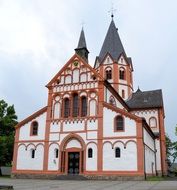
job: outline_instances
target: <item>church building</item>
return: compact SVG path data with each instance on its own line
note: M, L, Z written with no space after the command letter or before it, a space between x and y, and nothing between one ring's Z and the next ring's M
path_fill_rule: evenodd
M79 176L90 179L145 179L146 176L165 175L167 171L166 164L166 151L165 140L164 119L165 115L164 110L162 94L162 90L157 90L143 91L138 88L135 92L133 88L133 63L131 58L127 55L123 46L114 21L113 16L99 54L95 59L94 68L89 63L88 56L89 52L87 48L84 31L82 28L78 45L73 56L69 59L67 63L60 63L60 65L64 65L46 86L48 90L48 96L47 105L17 124L16 126L12 174L13 177L39 178L59 178L70 176Z

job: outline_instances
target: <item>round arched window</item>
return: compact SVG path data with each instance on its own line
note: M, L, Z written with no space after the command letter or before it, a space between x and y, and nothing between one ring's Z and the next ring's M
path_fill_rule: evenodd
M32 129L31 135L38 135L38 123L39 122L36 121L32 122L32 127L31 125Z

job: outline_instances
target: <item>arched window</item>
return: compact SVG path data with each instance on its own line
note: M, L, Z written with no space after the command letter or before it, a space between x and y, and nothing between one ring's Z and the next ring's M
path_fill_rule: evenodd
M70 113L70 102L69 98L65 98L64 101L64 116L65 118L69 117Z
M55 158L58 158L59 149L58 151L57 147L54 151L55 156L54 154Z
M86 82L87 80L87 74L86 73L82 73L80 76L80 82Z
M53 117L54 119L58 119L60 116L60 103L58 102L57 101L54 105L53 113Z
M125 69L124 68L120 68L119 71L119 77L121 80L125 80Z
M36 121L32 122L32 126L30 127L32 127L31 131L31 135L38 135L38 123L39 122Z
M122 90L122 98L125 98L125 90Z
M149 120L149 123L150 127L157 127L157 121L155 117L151 117Z
M89 108L90 114L90 116L95 116L97 113L97 109L96 100L95 99L91 99L90 102Z
M31 158L35 158L35 149L31 149Z
M87 115L87 98L84 96L82 96L81 99L81 116L83 117Z
M112 70L110 69L108 70L106 70L105 75L107 80L112 79Z
M92 158L93 156L93 150L94 149L90 148L88 150L88 158Z
M123 117L119 115L119 117L118 115L115 119L115 131L120 131L124 130L124 121Z
M121 154L120 148L118 147L116 147L115 150L115 156L116 158L120 158Z
M77 117L79 112L79 107L78 103L79 103L78 99L78 95L79 94L75 93L73 95L73 115L72 113L73 117Z

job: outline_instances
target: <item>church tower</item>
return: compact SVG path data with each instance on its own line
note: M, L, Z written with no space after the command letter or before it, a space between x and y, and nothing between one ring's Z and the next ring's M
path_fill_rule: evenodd
M88 62L88 56L89 52L87 48L85 37L84 31L83 28L82 28L78 44L77 49L76 47L75 52L87 62Z
M113 15L112 14L112 19L108 30L103 44L100 52L99 56L96 57L94 68L99 72L101 76L109 82L114 87L121 97L125 100L132 94L133 88L133 79L132 75L133 69L132 62L131 58L126 55L125 51L118 33L118 29L116 27L113 19Z

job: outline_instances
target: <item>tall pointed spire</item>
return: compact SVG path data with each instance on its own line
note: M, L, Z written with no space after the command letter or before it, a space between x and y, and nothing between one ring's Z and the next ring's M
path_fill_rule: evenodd
M75 52L88 62L88 55L89 51L87 50L86 39L85 41L85 36L83 28L82 28L78 44L77 49L76 47Z
M116 27L113 19L113 15L111 15L112 19L107 33L103 44L100 52L99 57L100 62L102 62L106 54L109 53L112 57L116 62L119 57L121 53L125 53L125 51L120 38L118 32L118 31Z

